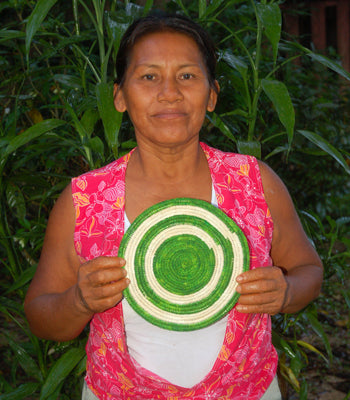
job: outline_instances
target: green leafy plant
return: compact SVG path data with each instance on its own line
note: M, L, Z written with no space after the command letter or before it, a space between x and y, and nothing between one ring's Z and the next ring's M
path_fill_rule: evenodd
M24 317L22 302L29 282L33 276L39 256L48 215L54 201L72 177L92 168L96 168L123 154L135 145L132 124L114 109L112 97L115 59L121 36L132 20L155 8L151 0L143 1L144 7L129 1L74 0L70 2L21 0L15 2L5 1L0 6L0 13L4 20L0 34L0 101L2 118L0 128L0 255L3 268L0 272L1 299L0 304L1 334L0 349L4 365L0 367L0 399L79 399L85 360L84 354L85 332L73 342L57 344L40 340L31 334ZM284 38L278 1L227 0L173 1L163 3L164 10L181 12L195 19L209 31L218 45L218 77L221 89L217 110L207 116L201 135L206 142L222 149L252 154L269 162L282 176L297 201L304 226L325 263L326 291L334 290L332 276L344 283L349 259L350 237L345 225L349 222L350 187L343 182L348 181L350 148L346 89L341 96L338 89L342 82L350 80L349 74L337 62ZM280 369L282 377L303 399L307 398L307 383L302 374L312 353L329 363L333 360L330 343L314 303L296 315L274 317L274 343L280 355ZM302 338L302 326L307 326L320 337L323 348L318 348ZM348 305L350 296L346 287L341 287ZM330 164L333 174L323 174ZM293 62L300 57L303 63L299 66Z

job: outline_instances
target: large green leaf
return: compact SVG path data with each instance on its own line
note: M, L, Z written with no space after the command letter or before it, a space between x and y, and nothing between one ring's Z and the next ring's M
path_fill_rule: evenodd
M21 31L4 29L1 29L0 32L0 43L10 40L13 40L19 38L23 38L25 35L25 33Z
M87 356L85 355L77 365L75 369L75 373L77 377L78 376L85 375L86 371Z
M206 0L199 0L198 3L198 9L199 13L198 11L199 17L200 19L204 16L206 12L207 4Z
M63 380L67 378L73 369L80 361L84 356L85 352L84 348L72 348L62 355L51 368L47 377L42 387L40 398L40 400L45 400L49 398L52 393L54 393Z
M317 146L323 150L328 154L334 158L345 170L346 172L350 174L350 169L341 153L325 139L321 136L313 132L305 130L298 130L297 132L299 133L315 144Z
M124 15L114 12L107 12L105 20L108 35L111 39L113 41L114 51L117 52L120 42L122 36L126 30L133 20L133 17Z
M320 323L315 315L315 311L311 309L311 311L306 312L306 316L316 334L322 339L323 344L325 347L330 362L332 362L333 356L330 344L327 336L323 328L321 323Z
M55 74L53 78L54 78L54 80L70 88L78 88L78 89L82 88L82 82L81 77L76 76L72 75L64 74Z
M151 9L153 5L154 0L146 0L146 2L144 6L143 15L144 16L146 16L149 12Z
M308 385L306 381L304 379L306 378L303 378L302 383L301 381L300 389L298 394L299 396L299 400L307 400L308 398Z
M33 383L25 383L21 385L16 388L11 392L2 394L0 396L0 400L25 400L29 398L33 398L31 395L36 391L39 386L39 383L31 382Z
M6 295L22 287L30 281L31 281L36 271L37 266L35 265L25 269L21 274L15 281L6 291L4 294Z
M9 183L6 187L6 196L8 205L13 212L16 217L21 220L25 219L27 213L25 200L22 192L20 188L12 183Z
M292 359L296 357L296 355L294 351L290 345L274 330L272 332L272 340L273 344L279 352L282 352Z
M189 16L189 10L184 5L182 1L183 0L172 0L175 2L185 15Z
M103 163L104 161L104 145L101 139L97 136L95 136L87 141L86 145L94 152L98 154L99 158Z
M83 143L89 139L89 135L85 128L85 127L79 118L77 114L77 110L76 110L71 106L67 100L68 99L63 99L66 111L68 111L72 120L74 126L76 130L79 135L82 142Z
M207 17L215 12L221 4L227 1L228 0L213 0L207 3L205 13L203 16Z
M39 0L36 5L30 16L29 15L26 31L25 49L28 58L31 42L36 32L47 15L50 10L57 1L58 0Z
M129 0L125 2L125 11L126 15L131 16L135 19L142 17L144 11L144 7Z
M327 362L329 361L327 359L319 350L309 343L306 342L302 340L297 340L297 344L319 355Z
M272 102L277 112L279 118L281 122L285 128L287 132L289 145L290 146L293 139L294 132L295 118L295 113L293 105L287 88L284 83L276 80L262 79L261 83L264 91L269 98Z
M65 124L65 121L57 119L49 119L38 123L29 128L24 132L13 138L5 149L3 154L0 155L4 158L29 142L34 139L56 128Z
M207 117L213 125L219 129L224 135L234 142L236 142L236 138L235 137L227 126L220 117L220 116L214 112L209 115L207 115Z
M246 79L248 70L248 66L247 65L243 60L243 59L239 57L234 55L230 49L226 49L228 50L222 51L220 55L225 62L232 68L238 71L244 79Z
M87 110L86 110L81 118L80 122L81 124L84 128L86 135L90 138L94 130L94 128L96 123L99 119L99 114L97 110L95 109L89 109Z
M255 157L259 159L261 159L261 143L257 141L237 141L237 149L240 154L247 154Z
M96 92L98 108L103 124L105 132L105 137L109 146L113 153L116 158L118 157L119 137L119 131L121 126L123 114L119 112L115 109L113 95L113 83L100 83L96 85Z
M26 350L8 336L7 335L7 340L9 345L13 351L16 359L27 375L29 377L35 378L38 381L42 381L43 377L41 372L38 366L32 357L28 354Z
M257 10L258 16L264 27L266 36L272 44L273 52L273 58L275 62L277 58L278 46L280 40L282 23L282 19L280 7L277 3L269 4L265 4L259 3L257 6Z
M308 52L307 55L312 59L322 64L340 75L344 78L350 81L350 73L345 70L339 63L328 58L322 55L311 52Z
M338 74L344 78L350 81L350 72L346 71L341 65L338 61L329 58L323 55L315 53L309 49L296 42L291 42L287 41L281 44L281 48L286 50L295 49L301 50L305 54L313 60L325 66Z
M279 146L275 147L269 154L264 157L264 160L266 160L275 155L280 153L288 151L288 145L286 144L287 145Z

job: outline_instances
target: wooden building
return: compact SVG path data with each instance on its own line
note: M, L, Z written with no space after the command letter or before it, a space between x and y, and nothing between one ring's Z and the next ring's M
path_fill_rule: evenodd
M308 48L312 44L318 50L322 51L332 46L341 57L343 67L350 72L350 0L286 0L282 7L283 15L284 30L293 35L300 38L300 41Z

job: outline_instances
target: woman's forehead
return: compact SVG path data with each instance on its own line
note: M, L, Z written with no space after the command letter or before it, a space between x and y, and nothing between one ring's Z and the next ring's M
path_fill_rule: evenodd
M187 64L204 64L203 57L196 42L192 38L185 34L176 32L167 32L162 32L150 33L138 39L131 50L129 58L129 64L146 64L155 62L160 63L171 60Z

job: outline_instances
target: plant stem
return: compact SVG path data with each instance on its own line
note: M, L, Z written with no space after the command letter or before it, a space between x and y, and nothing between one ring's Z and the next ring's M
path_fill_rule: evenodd
M0 240L1 244L4 248L7 256L9 266L7 269L11 275L14 281L17 279L20 273L18 266L18 262L15 250L12 241L8 238L11 238L11 235L8 229L5 213L5 207L1 207L0 226ZM5 204L5 201L2 201L2 204ZM2 197L4 197L4 193L3 195Z
M250 118L248 122L248 136L247 138L248 142L253 140L256 122L258 101L260 96L261 91L261 87L259 77L259 69L261 53L262 31L262 25L257 12L256 6L254 0L251 0L252 6L254 10L256 18L257 26L256 48L255 61L252 65L253 67L253 99L251 113Z
M107 63L105 50L105 46L103 30L103 15L105 3L105 0L102 1L98 0L93 0L94 10L95 8L96 20L96 24L97 38L99 46L100 60L101 75L101 79L102 83L107 81L107 75L105 70L104 72L104 64Z
M78 15L78 0L73 0L73 6L74 22L76 35L78 36L80 35L80 31Z

